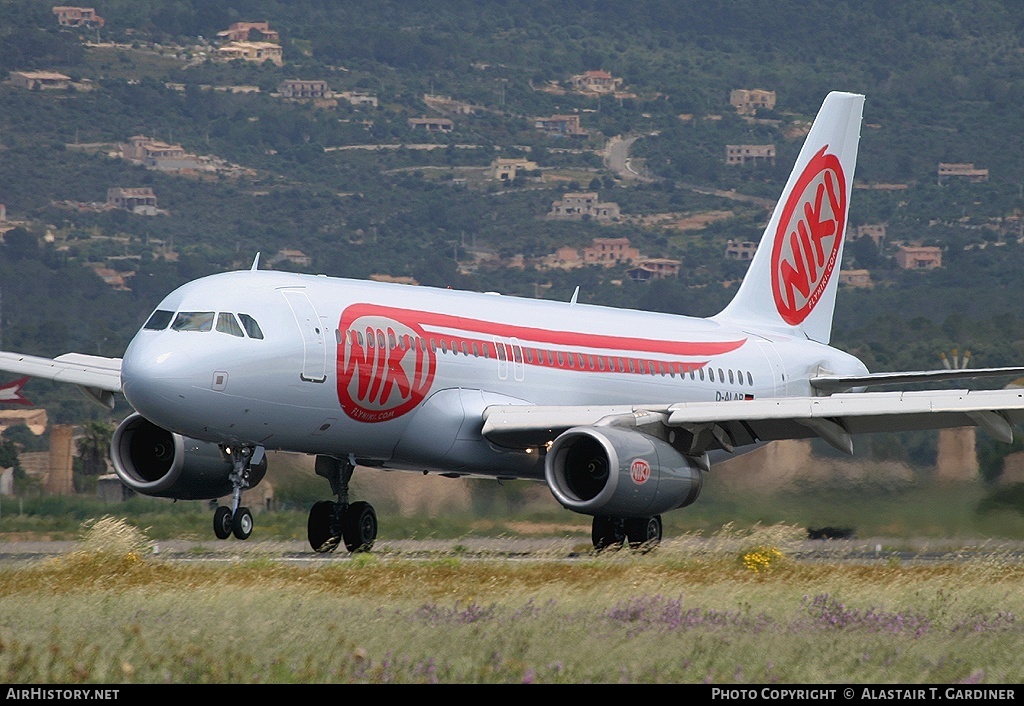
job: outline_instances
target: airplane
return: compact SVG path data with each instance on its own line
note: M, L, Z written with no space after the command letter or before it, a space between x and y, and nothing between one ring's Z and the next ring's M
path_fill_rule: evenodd
M371 504L348 497L355 467L544 481L561 506L592 518L592 545L653 545L662 539L662 514L694 503L714 462L777 439L819 438L851 454L854 434L975 425L1006 442L1024 417L1024 390L865 391L869 387L1024 373L1024 367L870 373L860 359L829 345L865 96L834 91L823 101L745 277L731 302L718 314L706 319L595 306L480 293L260 270L258 254L251 269L216 274L182 285L160 302L119 359L70 353L51 359L0 351L0 370L76 384L93 399L112 408L115 394L123 394L134 410L113 432L110 457L125 486L142 495L180 499L233 498L214 512L214 535L247 539L253 530L252 513L241 504L243 490L256 486L267 472L267 449L314 454L316 473L328 480L334 499L315 502L308 516L307 536L313 551L369 551L378 535L378 518Z

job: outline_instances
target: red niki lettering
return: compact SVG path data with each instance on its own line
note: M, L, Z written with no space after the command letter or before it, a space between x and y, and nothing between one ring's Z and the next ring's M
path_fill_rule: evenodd
M372 305L353 305L343 312L339 326L342 336L337 358L338 396L342 409L354 420L371 423L390 420L407 413L422 401L431 387L436 368L436 358L426 343L422 329L414 322L404 323L384 314Z
M834 155L826 154L827 144L808 163L784 205L775 238L772 256L772 292L777 309L785 322L794 325L800 324L813 310L827 286L836 265L846 221L846 181L840 162Z
M649 463L643 459L636 459L631 463L630 472L633 482L639 485L643 484L649 479L651 471Z

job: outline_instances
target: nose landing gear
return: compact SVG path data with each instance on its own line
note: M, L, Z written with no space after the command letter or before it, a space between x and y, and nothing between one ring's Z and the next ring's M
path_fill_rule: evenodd
M241 540L249 539L254 526L253 513L246 507L241 506L242 491L249 487L253 469L265 462L265 452L262 446L243 446L229 448L225 447L223 451L231 456L233 469L229 477L233 487L231 507L221 506L216 509L213 520L214 534L219 539L226 539L232 535Z

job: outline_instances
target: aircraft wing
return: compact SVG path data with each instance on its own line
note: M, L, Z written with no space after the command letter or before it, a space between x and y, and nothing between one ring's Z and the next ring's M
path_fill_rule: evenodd
M1003 442L1013 441L1012 426L1024 422L1024 389L998 390L948 390L901 392L845 393L822 397L768 398L738 401L640 405L580 406L491 406L484 410L483 435L493 443L512 448L540 447L574 426L625 426L665 438L675 429L686 433L675 445L687 454L698 455L717 449L727 450L761 441L819 437L845 452L853 453L852 434L978 426Z
M59 356L54 359L0 351L0 371L69 383L76 384L92 399L111 408L114 402L113 394L121 391L120 373L121 359L70 353Z

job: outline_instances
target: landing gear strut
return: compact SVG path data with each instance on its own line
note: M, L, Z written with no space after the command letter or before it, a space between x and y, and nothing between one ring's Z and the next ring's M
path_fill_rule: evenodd
M326 477L331 484L331 489L337 497L337 501L320 501L314 504L309 515L307 527L308 539L313 550L319 553L333 552L342 541L349 552L367 552L371 550L377 535L378 526L375 512L372 505L364 501L349 503L348 498L349 482L355 467L355 460L351 456L346 461L326 456L316 456L316 474Z
M216 509L213 520L214 532L217 539L226 539L233 534L237 539L244 540L251 535L254 523L250 509L241 506L242 491L251 486L252 469L259 466L264 460L264 447L241 446L240 447L225 447L224 451L231 456L233 469L229 477L233 487L231 507L221 506Z
M592 527L592 543L596 550L601 550L611 546L620 546L626 540L631 548L650 548L658 544L662 537L662 521L660 515L651 517L627 518L604 516L594 516Z

